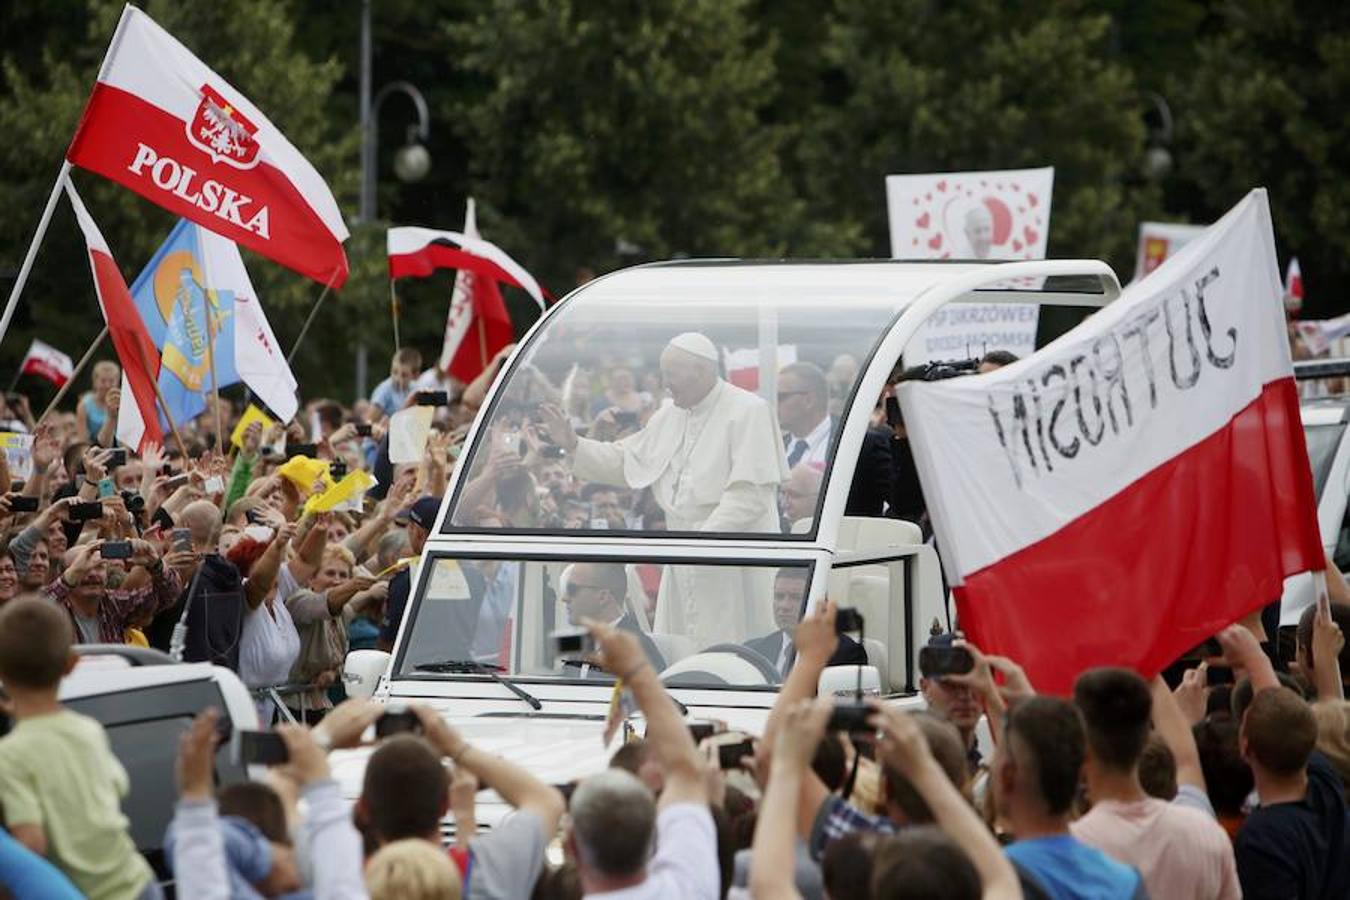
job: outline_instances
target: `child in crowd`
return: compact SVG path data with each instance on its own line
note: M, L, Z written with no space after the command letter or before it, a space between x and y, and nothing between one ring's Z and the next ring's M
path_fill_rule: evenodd
M120 803L130 788L127 773L113 753L99 722L63 708L57 698L61 679L73 669L78 657L72 652L73 632L68 616L56 605L42 600L20 598L6 603L0 613L0 679L11 699L16 727L0 741L0 798L7 827L17 841L56 864L87 897L104 900L160 897L160 890L150 867L132 842Z

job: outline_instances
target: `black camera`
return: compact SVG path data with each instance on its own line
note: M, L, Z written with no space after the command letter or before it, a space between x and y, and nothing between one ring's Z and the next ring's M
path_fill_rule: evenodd
M846 607L837 610L835 628L837 634L860 633L864 630L864 617L856 608Z
M121 494L127 509L132 515L136 515L142 512L145 508L146 502L144 497L130 491L122 491Z
M852 733L865 732L873 730L868 721L873 713L873 708L860 700L836 701L826 729L831 732L843 732Z

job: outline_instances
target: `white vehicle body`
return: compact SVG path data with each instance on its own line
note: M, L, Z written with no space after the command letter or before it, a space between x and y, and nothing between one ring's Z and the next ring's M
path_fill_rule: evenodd
M631 582L638 570L658 570L663 580L682 568L702 573L720 565L756 575L798 566L810 572L804 609L829 596L841 607L857 607L865 616L866 675L894 702L919 705L917 657L932 622L951 624L936 553L915 524L897 519L845 516L845 508L870 417L909 339L932 313L950 303L1023 303L1067 307L1079 318L1115 299L1120 290L1115 274L1103 262L1062 260L995 264L875 262L817 263L694 262L646 266L620 271L585 285L551 308L506 362L472 431L414 578L412 593L392 656L361 650L349 657L346 676L352 692L371 692L379 700L429 703L476 745L522 764L545 781L561 785L603 768L611 751L601 740L613 682L559 677L537 653L544 626L558 619L563 591L572 596L565 565L595 560L625 564ZM680 331L697 330L713 335L723 353L735 346L758 349L758 393L772 406L784 341L809 350L817 335L857 335L858 372L838 414L815 515L782 534L475 527L459 503L470 483L518 384L528 384L529 367L545 364L548 351L590 327L598 329L595 343L632 343L657 348ZM417 671L411 662L435 657L429 622L440 605L432 573L445 562L511 566L518 596L548 599L515 605L506 675L540 701L538 710L486 675ZM684 636L650 633L662 651L681 658L662 673L672 697L687 707L689 718L723 720L730 728L759 733L778 694L774 682L750 684L752 664L725 649L692 647ZM350 797L357 796L368 750L333 754L334 771ZM827 670L825 689L851 687L860 667ZM479 817L488 827L504 812L489 800ZM681 683L691 668L723 684Z
M1313 471L1319 529L1324 550L1344 572L1350 564L1350 523L1347 519L1350 496L1350 431L1350 398L1342 396L1307 400L1301 406L1301 416ZM1286 579L1280 610L1280 628L1297 626L1300 615L1315 601L1312 573L1302 573Z

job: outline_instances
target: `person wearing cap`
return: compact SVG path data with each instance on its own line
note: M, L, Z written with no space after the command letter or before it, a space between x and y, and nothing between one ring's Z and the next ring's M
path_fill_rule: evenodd
M701 333L687 332L672 338L660 356L661 375L672 400L656 411L641 430L611 443L578 436L563 411L551 405L541 406L542 426L572 461L576 478L638 490L650 487L671 531L705 531L729 533L778 533L777 490L789 474L781 438L772 409L763 399L720 378L717 348ZM700 646L742 639L771 630L772 572L749 568L672 566L662 578L653 630L688 635Z
M412 585L411 567L405 567L390 579L386 610L377 642L377 648L387 651L391 650L400 628ZM409 554L419 558L441 505L441 497L423 496L413 502L408 511L407 537Z

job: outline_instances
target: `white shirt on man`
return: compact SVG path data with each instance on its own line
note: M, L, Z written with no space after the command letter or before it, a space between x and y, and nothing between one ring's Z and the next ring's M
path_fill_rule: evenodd
M785 433L785 454L790 461L799 442L804 441L807 449L792 463L793 466L805 464L823 467L827 461L833 426L832 418L826 415L808 434L800 438L790 433Z

